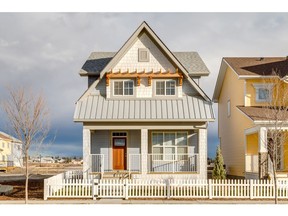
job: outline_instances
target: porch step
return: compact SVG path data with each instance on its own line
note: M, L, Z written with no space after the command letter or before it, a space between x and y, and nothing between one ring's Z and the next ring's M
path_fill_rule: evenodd
M105 172L103 176L103 179L124 179L129 178L129 173L125 171L115 171L111 172Z

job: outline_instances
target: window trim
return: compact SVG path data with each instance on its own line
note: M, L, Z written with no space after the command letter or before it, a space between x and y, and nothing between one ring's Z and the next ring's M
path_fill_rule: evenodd
M168 147L173 147L174 149L174 154L170 154L168 155L173 155L177 156L175 158L178 158L179 155L183 155L183 153L181 154L180 152L178 155L178 147L183 147L187 149L187 153L186 153L188 156L189 146L188 135L189 135L188 131L154 131L152 132L151 133L151 149L152 155L156 154L157 155L162 155L162 159L153 159L153 161L173 161L175 160L170 160L165 158L165 148ZM153 134L160 134L158 133L162 134L163 138L162 137L163 142L162 145L158 146L154 146L157 148L162 148L162 154L156 153L154 153L153 140ZM164 145L164 138L166 133L174 133L175 135L175 145ZM185 133L186 135L186 145L177 145L177 134L179 133ZM186 160L182 159L180 160L182 161L186 161L187 159ZM177 160L179 159L175 159Z
M113 97L134 97L135 95L135 84L134 80L130 79L116 79L112 81L113 85L112 83L112 93ZM133 89L133 94L131 95L125 95L124 81L125 82L132 82L133 84L132 91ZM114 89L115 85L115 82L122 82L123 92L123 94L122 95L118 94L120 95L115 95Z
M272 92L274 84L270 83L255 83L253 84L252 84L255 89L255 102L258 103L268 102L268 103L272 101ZM268 98L266 99L260 99L259 96L259 89L267 89L269 91Z
M166 96L170 97L169 96L173 97L177 95L177 89L176 80L172 79L158 79L154 81L154 95L157 96ZM166 91L167 91L166 87L167 87L166 83L168 82L172 82L170 81L174 82L175 86L175 90L174 93L176 94L172 95L171 93L171 95L167 95ZM157 86L156 88L157 82L164 82L164 95L161 94L157 94Z

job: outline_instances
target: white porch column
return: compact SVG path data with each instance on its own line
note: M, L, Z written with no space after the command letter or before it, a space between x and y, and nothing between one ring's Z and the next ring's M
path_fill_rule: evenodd
M148 151L148 129L141 129L141 158L142 156L141 165L141 170L142 174L146 174L148 169L147 170L148 164L148 159L147 161Z
M199 174L199 179L207 179L207 129L199 129L199 139L198 143L199 151L199 164L197 168L200 170L197 170Z
M267 145L267 128L265 128L261 127L259 131L258 149L259 152L268 152Z
M87 129L83 128L83 168L84 176L87 176L85 175L88 169L89 169L90 163L90 156L91 140L91 133L89 129Z

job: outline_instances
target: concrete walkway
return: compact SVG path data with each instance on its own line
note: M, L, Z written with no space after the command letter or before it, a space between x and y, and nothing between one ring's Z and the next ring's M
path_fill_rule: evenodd
M46 201L42 200L29 200L28 204L138 204L142 205L149 204L200 204L274 204L274 200L205 200L169 200L165 199L161 200L140 200L134 199L134 200L112 199L106 199L92 200L86 199L88 200L78 199L71 199L59 200L51 199ZM0 205L3 204L24 204L24 200L0 200ZM288 200L284 201L279 201L279 204L288 204Z

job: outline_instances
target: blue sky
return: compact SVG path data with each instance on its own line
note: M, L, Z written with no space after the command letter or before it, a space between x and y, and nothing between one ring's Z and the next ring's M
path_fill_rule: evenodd
M45 148L44 154L67 156L82 156L82 129L81 124L73 122L73 116L75 103L87 86L87 80L77 74L91 52L96 51L117 51L141 23L145 20L168 47L172 51L198 51L211 73L210 76L201 80L200 85L206 92L211 99L212 97L222 57L243 56L288 56L288 30L287 26L288 20L288 13L0 13L0 100L6 100L5 86L15 85L28 86L35 91L44 93L51 115L51 137L56 136L55 142ZM208 137L208 156L213 157L219 142L217 136L218 121L209 124ZM0 130L7 131L5 122L0 120ZM214 111L217 117L217 104L214 104ZM4 114L0 111L0 119L5 118Z

